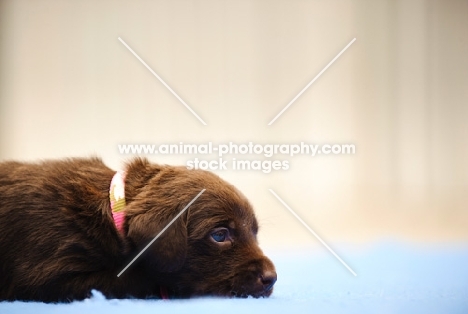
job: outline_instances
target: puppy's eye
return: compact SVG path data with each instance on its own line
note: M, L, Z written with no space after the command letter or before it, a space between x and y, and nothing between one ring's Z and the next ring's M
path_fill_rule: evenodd
M219 242L225 242L229 237L229 233L228 229L224 228L220 228L211 233L211 237L214 241Z

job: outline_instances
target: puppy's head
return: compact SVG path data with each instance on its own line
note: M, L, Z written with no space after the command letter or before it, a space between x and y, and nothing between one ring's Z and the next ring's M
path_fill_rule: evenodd
M183 167L162 166L151 164L144 160L136 160L127 168L126 191L128 193L126 210L128 237L136 246L143 246L154 238L201 190L206 189L204 193L154 242L143 256L146 266L152 271L158 274L158 279L176 296L185 297L201 295L211 295L244 297L251 296L256 297L269 296L272 292L276 277L274 265L262 252L257 243L258 224L251 206L245 197L234 187L210 172L198 170L188 170Z

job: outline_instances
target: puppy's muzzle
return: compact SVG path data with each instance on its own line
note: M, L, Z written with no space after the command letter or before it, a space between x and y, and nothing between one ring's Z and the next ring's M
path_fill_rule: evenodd
M268 258L264 257L250 262L246 265L247 269L239 276L236 286L239 288L232 291L232 295L243 298L250 296L257 298L262 297L267 297L272 294L274 285L277 280L277 275L273 263Z

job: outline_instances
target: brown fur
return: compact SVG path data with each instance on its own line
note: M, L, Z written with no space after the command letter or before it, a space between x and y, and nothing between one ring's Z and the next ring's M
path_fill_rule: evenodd
M0 162L0 300L34 300L50 302L83 299L89 296L92 289L97 289L109 297L117 298L134 297L139 298L158 297L161 285L167 288L171 297L187 297L203 295L238 296L270 296L276 275L272 262L264 256L257 243L256 237L258 225L250 204L238 190L210 172L149 163L146 159L135 159L126 166L126 199L124 235L119 234L113 222L108 195L110 182L115 172L96 159L74 159L36 163ZM172 226L121 276L116 276L129 261L185 207L202 189L207 189ZM219 244L210 236L217 227L229 229L232 239Z

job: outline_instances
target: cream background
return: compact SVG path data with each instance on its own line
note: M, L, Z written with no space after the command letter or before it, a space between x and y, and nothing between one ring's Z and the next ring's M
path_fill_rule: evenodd
M262 228L260 240L266 247L290 247L296 245L319 245L267 190L272 187L327 243L370 242L391 238L430 242L468 240L468 57L468 2L451 0L371 1L102 1L2 0L0 7L0 159L30 160L99 154L111 167L118 168L128 156L118 155L117 145L126 143L259 142L293 143L303 141L318 143L354 143L358 149L355 156L297 157L290 160L291 170L266 175L260 172L218 172L222 177L238 186L251 200L257 211ZM155 79L118 40L119 35L209 124L205 127ZM271 127L266 124L354 37L356 41ZM188 156L149 156L154 162L184 164Z

